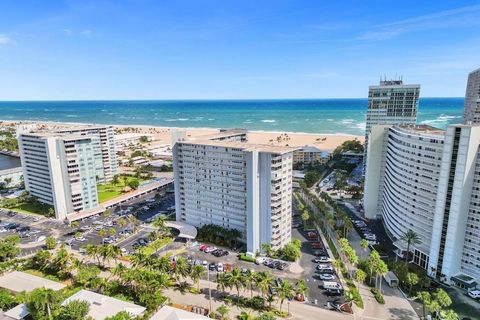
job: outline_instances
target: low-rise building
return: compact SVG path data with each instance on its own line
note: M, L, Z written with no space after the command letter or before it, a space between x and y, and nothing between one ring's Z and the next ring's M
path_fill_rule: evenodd
M142 315L146 308L135 304L90 291L82 289L65 300L62 304L63 305L67 304L72 301L85 301L90 305L88 316L92 317L95 320L101 320L115 315L120 312L125 311L133 317Z
M51 289L57 291L67 286L65 284L44 278L33 275L28 273L17 271L13 271L4 274L0 276L0 287L9 291L15 294L23 292L30 292L38 288L44 288Z
M126 133L122 134L116 134L115 137L115 144L118 150L121 150L126 147L133 146L134 146L141 143L142 142L151 142L155 140L155 136L152 134L130 133Z
M206 320L212 318L196 313L190 312L185 310L170 306L164 306L149 319L151 320Z
M316 147L312 146L305 146L298 149L293 152L293 164L296 165L302 164L303 166L307 166L313 164L325 164L329 161L331 154L329 151L323 151Z

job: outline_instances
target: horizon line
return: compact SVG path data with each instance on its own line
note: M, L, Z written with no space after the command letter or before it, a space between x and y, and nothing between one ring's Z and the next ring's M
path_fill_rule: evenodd
M352 100L361 99L368 100L368 97L350 97L348 98L206 98L178 99L174 98L164 99L57 99L45 99L35 100L31 99L23 100L1 100L0 98L0 103L17 102L104 102L135 101L150 102L160 101L164 102L173 101L269 101L292 100L299 100L297 101L306 100ZM418 99L463 99L466 97L460 96L456 97L450 96L445 97L435 96L430 97L421 97Z

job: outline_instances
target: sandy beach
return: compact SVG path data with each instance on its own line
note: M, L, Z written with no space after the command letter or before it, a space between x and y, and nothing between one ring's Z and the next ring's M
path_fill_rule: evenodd
M361 136L334 134L316 134L306 133L271 131L248 131L248 141L252 143L287 146L298 147L309 145L318 147L319 149L331 151L344 142L344 141L356 139L363 142L365 137ZM134 125L113 125L117 134L126 133L137 133L150 134L155 137L155 144L170 144L172 132L179 131L185 131L187 136L192 137L197 137L217 132L220 129L208 128L189 128L167 127L161 127ZM1 124L10 126L22 123L36 123L39 129L56 129L75 126L89 125L81 123L52 122L38 121L33 122L23 121L2 121Z

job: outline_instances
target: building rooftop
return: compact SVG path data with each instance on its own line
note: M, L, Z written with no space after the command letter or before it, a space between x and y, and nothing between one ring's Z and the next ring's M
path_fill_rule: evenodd
M308 152L321 152L323 151L318 148L314 146L304 146L299 149L299 151Z
M59 128L55 129L55 132L66 132L77 131L86 130L99 129L103 129L111 127L114 127L110 125L76 125L71 127Z
M202 135L196 137L193 139L206 140L213 140L231 137L232 136L244 135L248 133L246 129L223 129L218 132L210 134Z
M8 290L12 292L17 293L24 291L29 292L33 291L35 289L44 287L45 288L55 290L59 290L65 287L65 284L54 281L33 275L24 272L14 271L0 276L0 287Z
M160 310L151 317L150 320L198 320L209 319L211 318L197 314L180 309L174 307L168 306L163 306Z
M428 125L420 124L416 124L418 125L399 125L398 127L407 131L417 132L435 134L444 134L445 131L441 129Z
M91 291L85 290L80 290L80 291L66 299L62 304L63 305L67 304L68 302L76 300L81 301L87 301L90 305L90 309L88 315L96 320L102 320L108 317L110 317L122 311L126 311L133 316L137 316L142 314L146 309L146 308L135 304L100 294Z
M280 146L271 145L265 144L255 144L246 142L232 141L193 140L191 141L179 141L179 143L184 144L205 145L222 147L231 148L236 148L241 149L245 151L254 151L271 153L280 154L291 152L298 149L298 147Z
M38 132L26 133L22 133L21 136L29 136L41 138L47 138L56 137L66 141L80 140L91 139L89 136L78 134L68 134L60 132L36 131Z

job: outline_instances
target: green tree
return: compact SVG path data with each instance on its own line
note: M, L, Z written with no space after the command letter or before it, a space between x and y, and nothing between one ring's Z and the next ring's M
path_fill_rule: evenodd
M174 270L174 275L178 282L182 279L184 279L189 275L190 271L189 265L186 258L181 256L176 259Z
M367 249L369 244L367 240L366 239L362 239L360 242L360 246L362 249L362 253L361 258L363 258L363 256Z
M274 251L271 246L271 245L267 243L263 243L261 246L263 251L264 251L268 258L269 257L273 257L274 255Z
M431 301L431 296L429 292L425 291L422 291L417 293L417 298L421 301L422 305L423 313L423 319L426 319L426 307L430 305Z
M45 241L47 250L51 250L55 249L55 248L57 244L55 238L52 236L48 236Z
M54 319L63 320L91 320L92 318L88 316L89 311L90 307L89 303L87 301L83 301L73 300L64 305L61 309L58 315Z
M222 304L216 309L216 313L220 315L220 319L223 320L228 320L228 314L230 310L229 309L225 304Z
M262 313L258 318L257 316L256 320L275 320L278 318L275 315L269 312L265 313Z
M405 283L409 286L409 295L411 295L412 290L413 286L417 284L419 282L419 278L417 274L413 272L408 272L405 279Z
M93 265L89 266L82 266L77 269L77 272L73 278L76 284L85 287L94 279L100 274L100 270L97 266Z
M122 311L113 316L105 318L104 320L133 320L134 318L126 311Z
M70 223L71 228L72 228L74 229L79 227L80 225L80 223L78 221L74 221Z
M270 285L273 283L274 279L272 275L270 273L266 272L258 272L256 275L256 287L261 291L263 299L268 292Z
M33 319L40 320L49 320L54 319L54 314L59 310L62 297L58 293L51 289L37 288L28 294L26 302L29 312Z
M276 287L278 298L279 296L280 302L280 311L282 311L282 308L284 300L287 299L289 300L293 298L294 290L293 286L291 285L289 281L285 279L280 285Z
M9 260L14 258L20 253L20 249L18 247L19 242L20 244L20 239L18 235L10 235L1 240L0 238L0 262L8 261Z
M450 297L446 291L440 288L435 291L434 296L442 308L444 308L449 307L452 303L452 301Z
M139 188L140 183L138 179L133 179L129 181L128 184L129 187L135 190Z
M17 304L17 302L15 296L6 290L4 289L0 289L0 310L6 311L7 310L8 310Z
M202 265L196 265L192 268L190 276L195 284L197 285L197 290L199 290L200 280L205 274L206 270L205 269Z
M304 223L304 224L310 219L310 215L308 210L306 209L305 208L302 212L301 217Z
M309 291L309 289L304 280L302 279L301 279L297 281L295 285L295 294L299 295L302 297L302 301L304 300Z
M116 186L119 182L119 177L118 175L114 175L111 182L113 186Z
M403 241L407 243L407 250L406 254L405 261L408 262L410 251L411 244L412 245L419 244L421 243L420 238L416 232L410 229L408 231L404 233L404 234L401 238Z
M355 280L356 280L358 284L364 283L364 282L366 279L366 273L361 269L357 269L355 275Z
M229 286L231 287L235 287L235 288L237 292L237 301L240 301L240 289L244 287L245 282L245 278L242 273L240 269L237 267L232 270L230 274L228 274L228 278Z

